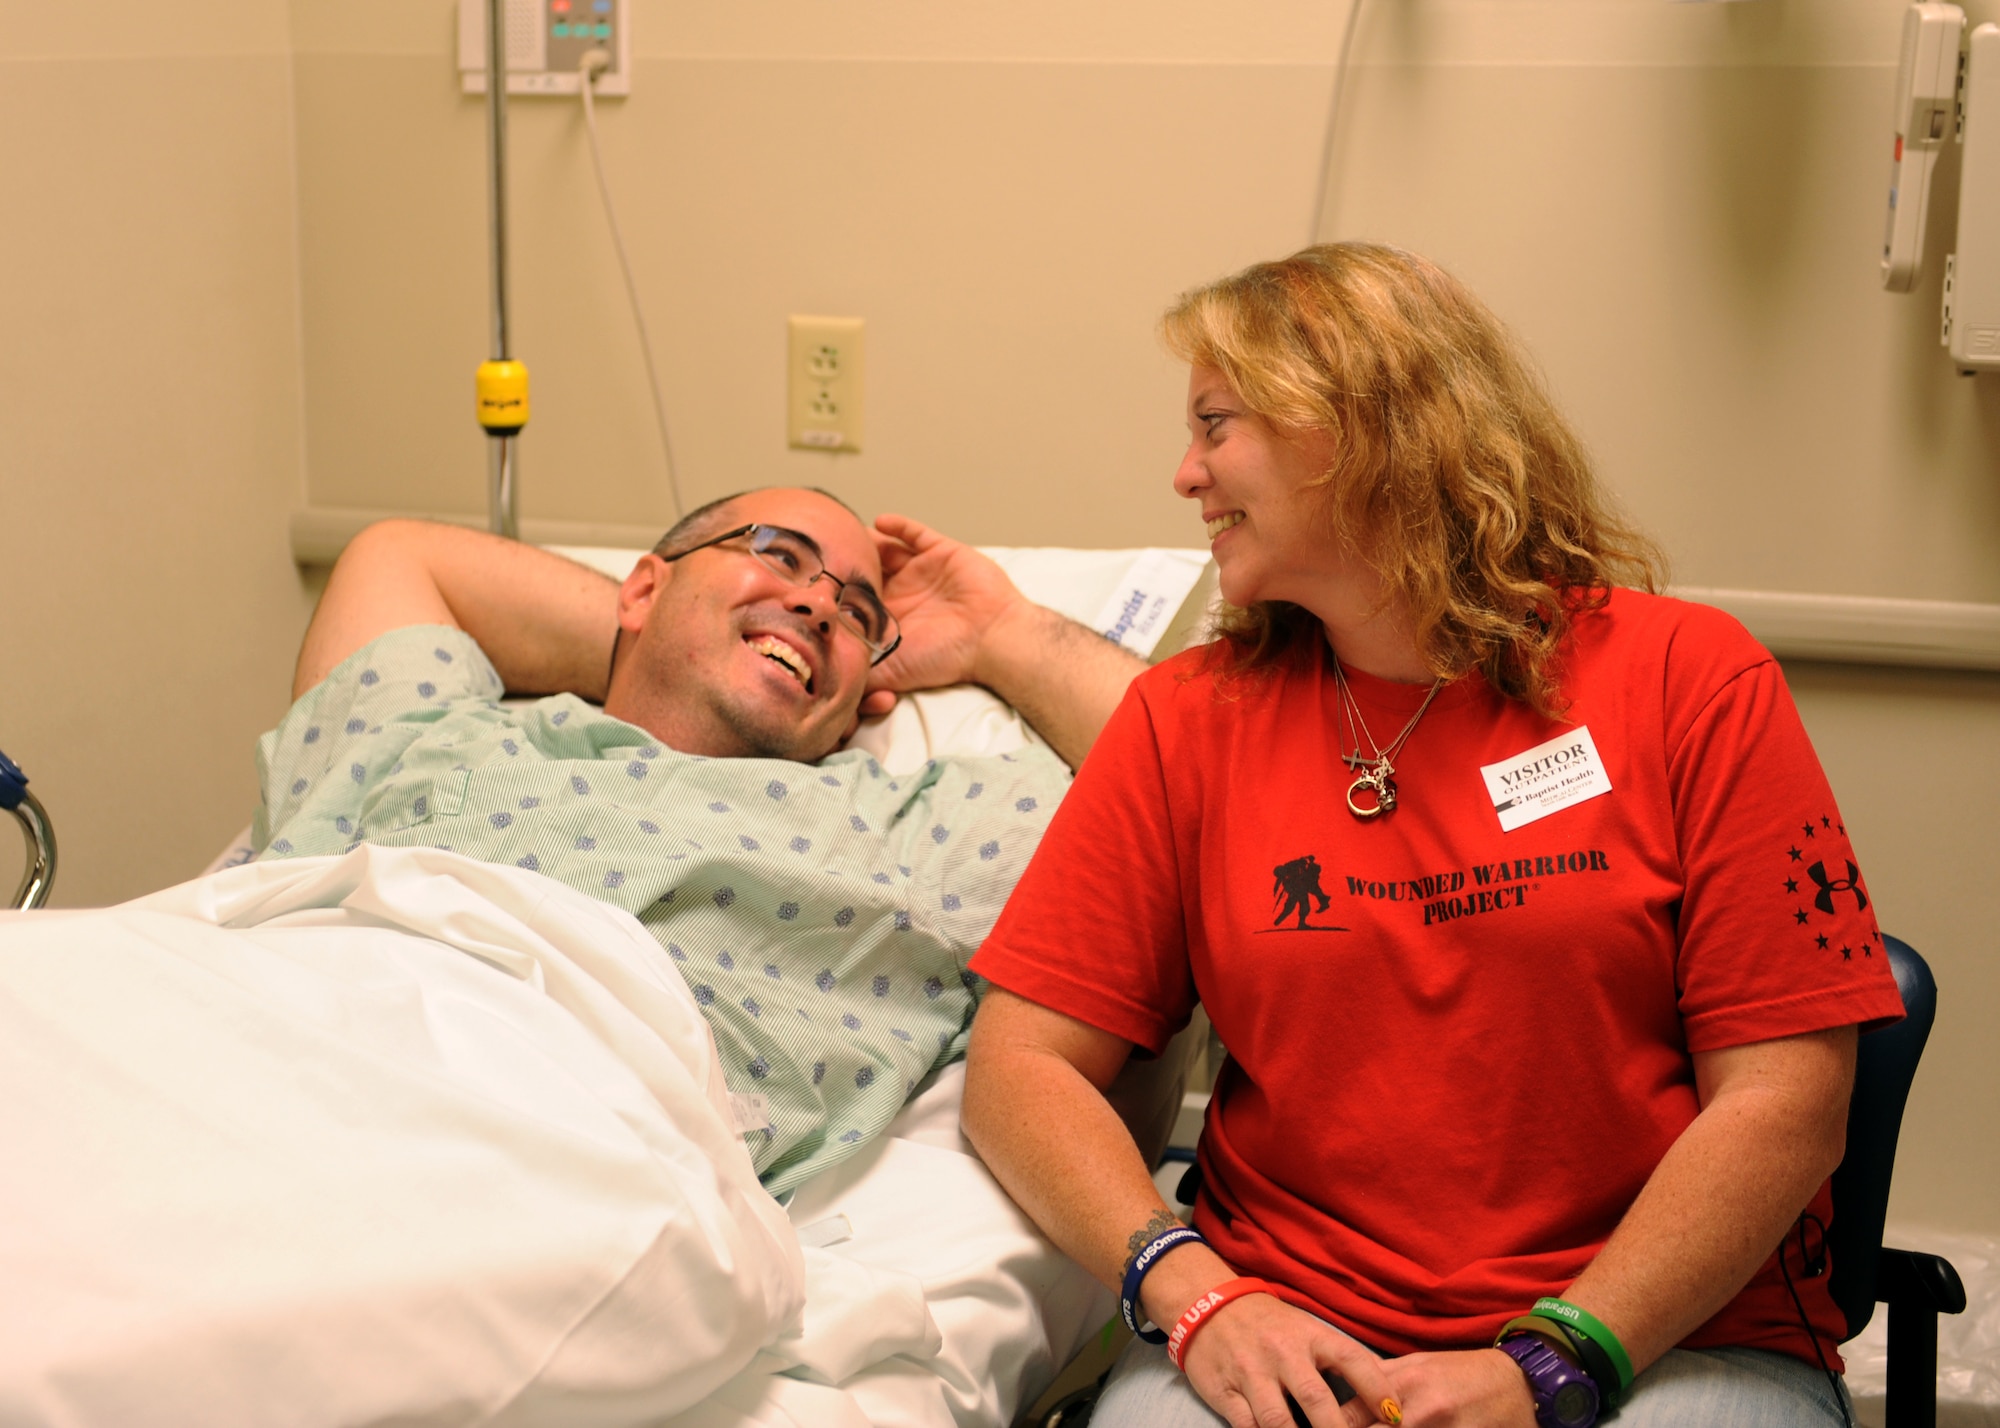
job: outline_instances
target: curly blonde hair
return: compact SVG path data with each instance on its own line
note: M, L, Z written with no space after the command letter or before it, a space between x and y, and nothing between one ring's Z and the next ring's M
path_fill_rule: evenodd
M1656 589L1664 565L1657 546L1611 511L1579 440L1561 417L1533 365L1501 323L1466 287L1427 259L1389 246L1352 242L1320 245L1186 292L1161 319L1167 347L1192 364L1218 369L1248 408L1281 430L1331 432L1338 454L1323 477L1331 539L1364 557L1383 579L1385 604L1402 603L1414 618L1419 651L1435 674L1452 678L1477 666L1494 687L1551 717L1562 712L1559 654L1575 614L1602 605L1614 583ZM1282 601L1227 609L1219 629L1240 671L1266 667L1321 628L1309 611Z

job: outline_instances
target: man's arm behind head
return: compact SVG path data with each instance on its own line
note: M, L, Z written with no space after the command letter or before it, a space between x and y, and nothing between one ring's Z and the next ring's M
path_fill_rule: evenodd
M391 520L370 526L351 541L335 566L304 639L294 679L293 699L303 695L349 656L390 630L431 623L463 629L481 646L511 693L571 692L599 702L604 698L616 621L618 585L601 574L548 552L476 530L413 520Z
M958 682L979 682L1015 707L1073 769L1080 763L1145 662L1094 631L1025 598L996 563L981 552L904 516L887 514L877 517L878 544L886 577L885 599L902 624L905 644L876 670L871 689L909 691Z

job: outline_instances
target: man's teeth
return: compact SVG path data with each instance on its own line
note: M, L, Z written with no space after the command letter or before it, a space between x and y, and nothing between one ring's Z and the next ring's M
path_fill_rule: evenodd
M1221 533L1240 523L1245 518L1243 512L1229 512L1206 522L1207 537L1212 541Z
M810 684L810 670L798 652L787 643L769 636L761 636L749 642L753 650L772 659L788 670L803 687Z

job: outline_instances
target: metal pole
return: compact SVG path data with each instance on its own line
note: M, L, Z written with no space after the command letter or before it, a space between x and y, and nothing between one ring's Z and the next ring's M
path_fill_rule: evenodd
M507 66L504 0L487 0L487 96L489 179L489 222L491 255L492 307L491 359L508 360L508 276L505 115ZM497 436L489 438L489 528L497 534L517 540L518 437Z
M508 539L519 540L517 509L517 480L519 472L519 440L517 436L489 436L489 467L488 478L489 530Z

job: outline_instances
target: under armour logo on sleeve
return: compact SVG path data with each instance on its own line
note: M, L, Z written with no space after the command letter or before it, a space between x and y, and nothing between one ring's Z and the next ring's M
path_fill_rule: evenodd
M1850 860L1846 860L1847 876L1843 879L1829 880L1823 863L1817 862L1808 867L1807 874L1821 888L1814 899L1814 905L1821 911L1828 914L1835 913L1834 893L1852 893L1856 900L1856 912L1866 909L1868 901L1858 882L1859 867Z

